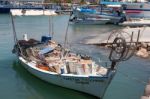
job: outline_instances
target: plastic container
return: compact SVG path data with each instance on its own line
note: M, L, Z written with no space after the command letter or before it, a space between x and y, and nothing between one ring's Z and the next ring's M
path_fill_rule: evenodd
M61 67L61 74L64 74L65 73L64 68L65 67Z
M76 74L76 70L75 63L71 62L67 63L70 65L68 66L69 68L70 73Z
M24 34L23 37L24 40L27 41L28 41L27 34Z
M51 37L49 36L42 36L41 38L41 42L43 43L47 43L50 39L51 41Z

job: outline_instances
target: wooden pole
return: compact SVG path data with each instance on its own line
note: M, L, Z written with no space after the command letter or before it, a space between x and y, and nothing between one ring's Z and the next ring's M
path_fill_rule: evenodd
M14 21L12 13L10 13L12 25L13 30L14 42L15 43L17 43L18 39L17 38L15 27Z
M138 30L138 33L136 45L138 45L139 41L140 34L140 30Z

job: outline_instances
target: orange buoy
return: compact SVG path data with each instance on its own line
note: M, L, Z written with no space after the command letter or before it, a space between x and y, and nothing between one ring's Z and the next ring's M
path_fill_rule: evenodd
M41 65L37 65L38 68L44 70L49 71L50 70L48 66Z

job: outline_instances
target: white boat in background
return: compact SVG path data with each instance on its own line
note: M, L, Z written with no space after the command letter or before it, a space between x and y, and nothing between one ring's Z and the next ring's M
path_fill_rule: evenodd
M81 18L75 18L77 19L72 19L69 21L75 24L84 24L95 25L99 25L108 23L110 20L111 19L107 19L101 18L103 19L99 18L83 18L85 19Z
M118 5L122 6L122 8L125 12L127 17L132 18L150 18L150 3L148 1L144 0L139 0L135 1L127 0L123 1L125 0L117 1L119 0L115 1L111 1L109 0L107 1L103 0L99 3L105 5L115 5L113 6Z
M138 2L140 3L127 3L124 9L128 17L133 18L150 18L150 3L148 2L140 2L142 3Z
M150 26L150 19L139 19L135 18L137 19L131 19L127 21L125 21L121 23L119 23L119 25L124 26L136 27L141 26Z
M43 15L57 15L55 12L55 10L51 10L45 9L46 10L38 9L12 9L11 11L14 16L23 16L21 15L30 16Z
M76 7L76 9L75 7L73 11L72 18L71 17L70 21L76 23L80 23L87 24L85 23L89 24L87 23L92 24L105 24L109 23L113 24L117 24L123 21L124 21L125 16L124 18L123 14L118 13L114 13L116 14L100 11L95 10L97 9L82 8Z

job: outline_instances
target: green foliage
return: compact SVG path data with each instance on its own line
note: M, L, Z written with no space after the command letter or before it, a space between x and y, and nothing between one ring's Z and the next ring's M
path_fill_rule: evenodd
M86 4L85 0L81 0L80 3L81 4Z
M44 0L45 3L61 3L61 0Z

